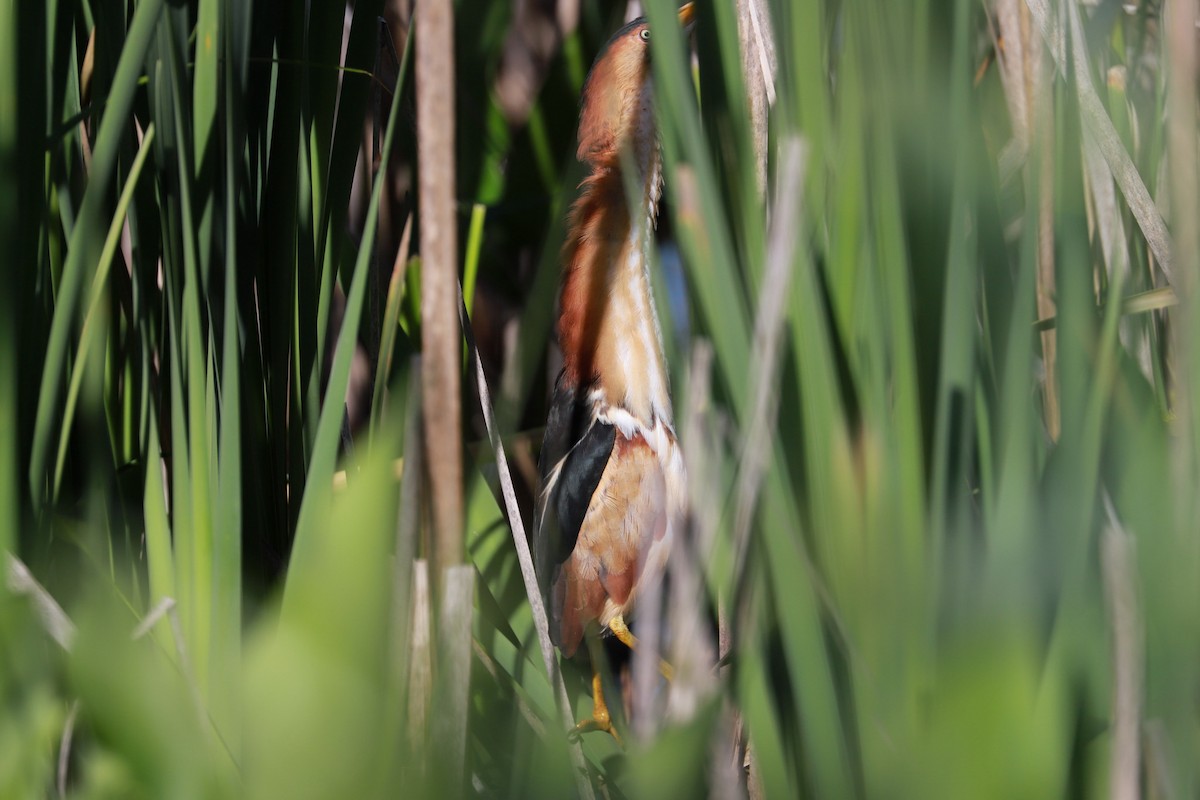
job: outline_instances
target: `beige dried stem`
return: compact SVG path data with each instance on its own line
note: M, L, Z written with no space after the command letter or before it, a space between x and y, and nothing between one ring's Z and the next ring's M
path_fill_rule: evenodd
M1109 619L1113 682L1110 764L1110 797L1114 800L1138 800L1140 785L1141 690L1143 675L1143 635L1135 579L1137 572L1133 537L1124 530L1118 518L1110 496L1105 492L1104 503L1108 525L1101 539L1101 554L1104 590Z
M391 670L393 696L388 701L391 708L400 708L410 701L410 677L414 670L428 669L428 664L420 662L418 654L428 655L428 597L427 564L417 560L422 493L421 485L424 472L422 463L423 445L421 433L421 360L415 356L410 363L407 406L405 412L404 453L399 465L400 497L397 517L392 589ZM414 699L422 713L427 701L427 694ZM425 640L423 651L418 638ZM414 718L410 710L408 717L410 721Z
M67 797L67 792L71 750L76 726L81 705L79 700L74 700L72 704L63 728L63 733L61 737L57 763L56 778L56 787L59 796L63 798Z
M469 705L469 690L472 653L472 623L475 573L474 566L464 564L447 568L444 572L439 617L437 663L438 676L435 706L437 712L432 721L432 740L436 750L436 787L443 796L456 796L464 790L464 779Z
M414 758L412 762L418 778L423 778L427 755L426 748L429 711L432 699L433 683L430 585L428 562L422 558L412 563L411 617L409 621L410 643L408 662L407 743Z
M422 0L415 15L418 156L419 160L420 248L422 258L421 303L423 370L423 414L435 536L433 581L440 580L440 571L463 561L461 389L461 342L457 312L457 234L455 194L455 159L453 3L449 0Z
M1096 142L1088 129L1083 131L1084 164L1086 171L1089 196L1089 220L1095 239L1099 242L1107 275L1107 285L1126 285L1130 274L1128 240L1114 182ZM1151 384L1154 380L1149 335L1141 328L1141 336L1128 318L1122 317L1119 323L1119 336L1122 346L1136 358L1143 374Z
M1200 284L1197 277L1200 266L1200 179L1197 173L1196 149L1197 145L1196 75L1198 65L1196 19L1196 0L1172 0L1167 4L1166 45L1168 60L1167 103L1167 157L1170 191L1171 214L1179 241L1182 283L1180 287L1182 320L1176 342L1181 358L1177 359L1183 374L1180 386L1193 391L1200 385L1200 375L1196 374L1200 360ZM1197 478L1194 471L1200 468L1200 399L1193 396L1175 402L1179 409L1190 409L1190 413L1176 414L1184 427L1179 440L1187 443L1191 474L1180 473L1181 485L1192 486ZM1180 520L1194 520L1194 500L1184 500L1191 506L1180 509ZM1194 498L1194 491L1180 492L1180 498Z
M772 24L767 0L737 0L739 42L742 58L742 69L748 103L756 161L756 177L760 200L765 195L768 157L768 122L769 108L775 104L775 81L777 62Z
M70 652L76 633L76 628L74 624L53 597L33 576L30 570L21 560L10 553L6 553L6 587L12 593L29 597L35 615L44 630L66 651Z
M678 629L682 621L697 617L696 600L703 592L703 573L695 562L708 563L714 551L720 523L721 481L718 456L721 445L714 421L712 401L712 375L713 351L711 344L703 338L694 344L687 375L687 403L682 415L681 441L686 443L684 454L688 477L688 533L696 555L690 559L688 581L671 583L672 629ZM745 753L741 740L741 726L732 702L726 697L721 714L721 720L711 746L709 769L710 797L727 800L746 796L741 779ZM670 698L676 704L704 698L703 692L709 692L716 673L709 672L683 688L690 693ZM722 603L718 610L718 638L716 653L728 654L731 645L726 610ZM712 652L713 645L706 634L699 643L690 645L693 661L699 661L701 646ZM682 660L677 651L680 637L676 636L677 647L671 651L672 661L680 667ZM686 668L680 668L676 675L685 673Z
M1060 71L1066 73L1069 58L1083 122L1095 140L1135 219L1160 269L1169 283L1174 283L1172 266L1174 249L1165 222L1117 133L1114 125L1092 83L1089 63L1077 9L1074 3L1064 3L1072 42L1071 52L1067 54L1062 26L1050 11L1047 0L1025 0L1035 22ZM1178 6L1194 8L1190 0L1186 0ZM1194 163L1194 152L1188 163Z
M772 452L771 433L775 428L778 402L779 368L782 339L799 238L802 190L805 170L805 145L799 137L791 137L782 144L780 172L773 205L774 221L768 233L766 268L760 292L750 369L755 392L739 470L733 530L738 563L743 562L749 540L750 528L766 468Z
M764 291L789 283L796 243L793 227L803 186L804 155L801 140L793 139L785 144L779 193L767 211L767 220L774 220L769 236L766 275L764 279L759 321L756 326L754 360L758 389L758 402L752 414L744 457L750 455L758 425L765 414L773 417L777 394L772 386L762 384L777 375L778 335L782 325L782 303L776 301L777 309L767 307L771 302ZM769 108L774 105L777 64L774 31L767 0L737 0L739 42L755 152L756 183L760 202L765 204L769 155ZM761 483L762 467L745 470L747 464L744 458L737 514L744 516L746 503L755 504ZM728 628L729 614L721 597L718 622L719 656L726 659L733 638ZM742 723L735 713L729 720L729 740L735 753L740 751ZM744 758L746 768L752 776L756 773L751 748L747 743ZM750 789L752 797L761 792L752 779ZM743 550L735 563L735 569L740 569ZM782 229L786 227L794 233L789 237ZM785 290L776 295L777 299L787 295ZM740 538L735 531L735 544Z
M750 368L754 399L745 436L736 486L733 534L735 553L735 586L739 582L746 563L751 525L758 502L764 476L773 452L771 433L775 428L778 410L780 355L797 249L800 245L799 236L806 156L806 146L801 138L793 136L781 143L780 168L770 215L772 220L768 235L765 273L759 296ZM721 630L722 658L728 655L727 649L733 638L728 630ZM753 775L755 768L752 746L747 743L745 759L747 770ZM741 726L735 718L733 724L735 731Z
M1054 264L1053 137L1052 95L1043 47L1025 0L996 0L996 17L1000 35L996 47L1000 72L1014 132L1014 140L1001 159L1001 174L1006 174L1012 165L1024 162L1026 166L1026 195L1038 203L1036 307L1039 320L1051 317L1056 313ZM1061 424L1057 386L1056 331L1048 329L1041 332L1044 376L1043 383L1043 410L1047 433L1051 440L1057 441ZM1026 157L1032 153L1037 157L1031 160Z

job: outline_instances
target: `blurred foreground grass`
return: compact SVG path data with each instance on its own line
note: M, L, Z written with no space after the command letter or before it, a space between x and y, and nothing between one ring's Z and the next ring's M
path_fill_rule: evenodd
M446 454L420 430L421 271L417 175L442 167L419 156L408 2L319 3L7 0L0 22L0 396L0 532L10 592L0 591L0 797L87 797L632 796L1196 797L1200 710L1200 362L1195 2L701 0L692 70L668 0L650 0L666 180L662 264L684 266L659 292L692 493L690 539L673 560L671 589L642 618L679 673L671 687L639 679L627 752L599 734L583 737L584 776L576 775L529 609L473 381L463 382L465 572L437 562L425 466ZM523 507L555 362L550 338L563 218L578 179L573 139L578 92L592 55L619 23L625 3L514 4L459 0L455 33L455 190L464 291ZM563 666L577 714L589 708L583 675Z

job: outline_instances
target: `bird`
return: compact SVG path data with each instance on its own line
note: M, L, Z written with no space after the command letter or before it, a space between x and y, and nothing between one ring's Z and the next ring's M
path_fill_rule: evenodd
M571 210L563 250L557 329L563 361L551 397L539 464L540 484L531 536L538 583L548 611L551 639L566 659L574 656L583 641L614 636L632 650L637 642L627 627L638 595L662 577L686 504L686 474L674 427L669 380L649 272L649 261L662 184L662 161L655 119L650 57L651 30L644 16L622 27L597 55L582 91L576 155L586 172ZM605 702L599 666L593 657L593 715L574 730L604 730L621 742ZM678 21L688 31L694 22L692 2L679 9Z

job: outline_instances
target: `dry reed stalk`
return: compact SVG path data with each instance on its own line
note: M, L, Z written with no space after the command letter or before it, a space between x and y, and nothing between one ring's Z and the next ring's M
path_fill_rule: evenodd
M737 0L739 42L742 58L742 69L749 109L756 163L756 178L760 199L764 197L767 187L768 141L768 121L769 109L775 103L775 80L777 61L769 7L766 0Z
M424 473L422 462L423 444L421 434L421 363L419 357L413 357L409 372L408 403L406 410L404 448L402 464L408 466L400 472L400 501L398 507L392 585L392 647L391 660L394 690L402 694L392 699L393 707L399 708L404 701L402 693L408 688L413 662L409 640L414 634L415 607L414 592L422 495L421 484Z
M1110 797L1114 800L1137 800L1140 796L1141 689L1143 677L1143 637L1135 580L1137 572L1134 539L1121 526L1110 497L1106 493L1104 500L1108 526L1101 539L1101 555L1104 591L1109 614L1113 675L1113 700L1112 741L1110 759Z
M435 785L449 796L457 796L463 791L468 719L468 708L472 650L472 623L475 571L472 565L457 565L444 570L438 629L438 650L435 713L432 725L432 738L436 755L435 765L439 779Z
M6 585L8 590L16 595L29 596L34 613L44 630L66 651L70 652L76 633L76 627L59 604L34 577L26 565L19 559L10 553L6 553L7 567Z
M422 260L421 332L424 361L423 410L435 538L435 581L443 569L463 562L463 537L461 395L461 338L456 306L458 265L456 212L453 8L452 0L422 0L415 15L418 150L419 154L420 248Z
M1180 287L1182 319L1176 343L1182 375L1179 384L1187 394L1200 385L1200 304L1198 300L1200 260L1200 178L1197 174L1197 150L1196 71L1198 62L1195 23L1197 12L1195 0L1172 0L1167 3L1165 31L1168 66L1167 95L1167 157L1170 197L1170 210L1177 238L1181 280ZM1191 412L1178 415L1186 431L1180 440L1189 443L1191 466L1182 470L1181 486L1194 486L1200 462L1200 399L1192 395L1190 402ZM1179 494L1189 506L1181 510L1180 520L1194 520L1194 491L1186 490ZM1180 409L1189 408L1189 400L1182 399L1175 404Z
M425 763L427 731L427 723L432 696L433 672L429 566L427 561L422 559L412 562L412 585L409 660L407 718L407 739L410 753L414 756L413 763L417 771L421 772Z
M1052 93L1041 39L1036 33L1029 5L1023 0L997 0L996 7L999 35L996 46L1001 78L1013 128L1015 147L1025 165L1026 196L1037 201L1037 238L1036 309L1039 320L1055 316L1054 222L1053 121ZM1052 441L1057 441L1061 427L1057 378L1057 343L1055 330L1047 329L1041 332L1043 364L1043 417L1047 434Z
M1060 71L1067 73L1070 59L1082 120L1090 130L1130 209L1133 214L1154 257L1168 282L1173 282L1172 267L1174 250L1169 233L1161 215L1123 144L1092 83L1086 45L1074 3L1064 3L1067 19L1064 25L1054 18L1046 0L1026 0L1028 9ZM1071 27L1072 48L1070 54L1066 50L1063 27ZM1190 32L1195 26L1187 26Z

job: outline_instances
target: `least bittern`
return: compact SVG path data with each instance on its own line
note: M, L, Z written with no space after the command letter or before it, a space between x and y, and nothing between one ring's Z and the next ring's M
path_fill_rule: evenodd
M650 76L650 30L644 17L624 26L598 55L583 89L576 155L588 170L572 212L564 250L558 333L564 363L553 394L540 461L542 483L533 530L533 547L540 585L549 610L551 637L566 658L573 656L586 635L613 635L632 649L635 642L626 625L639 591L661 578L685 501L685 473L674 430L667 372L648 268L661 185L661 164ZM576 729L603 729L617 737L604 702L598 664L593 663L593 717ZM692 3L678 11L681 24L691 27Z

